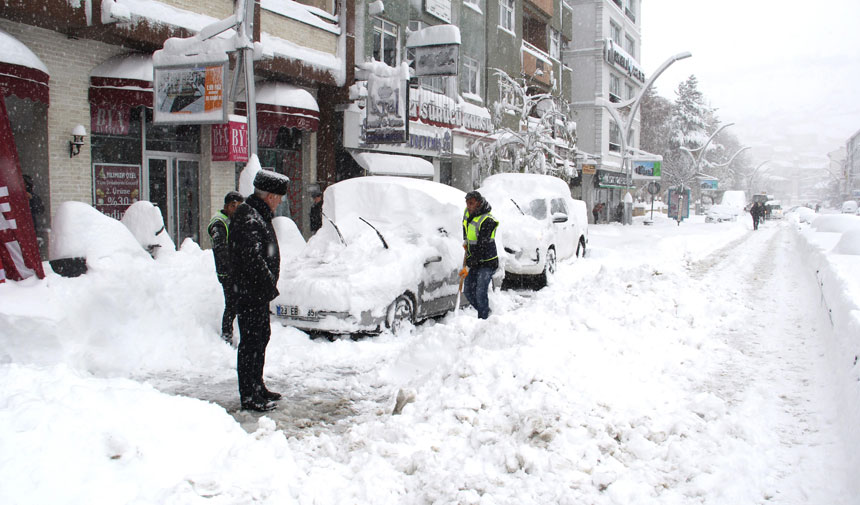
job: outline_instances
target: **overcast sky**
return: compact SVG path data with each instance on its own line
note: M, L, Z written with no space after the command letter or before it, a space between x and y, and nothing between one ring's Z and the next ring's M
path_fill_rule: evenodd
M669 56L689 50L693 56L673 64L654 84L660 95L674 99L676 87L692 73L698 78L701 90L716 109L722 123L736 123L728 129L744 144L755 147L753 158L793 158L806 165L808 156L826 160L826 153L843 145L849 136L860 130L860 0L723 0L715 1L683 0L643 0L641 8L642 25L641 62L648 78ZM777 154L769 153L761 146L771 146Z

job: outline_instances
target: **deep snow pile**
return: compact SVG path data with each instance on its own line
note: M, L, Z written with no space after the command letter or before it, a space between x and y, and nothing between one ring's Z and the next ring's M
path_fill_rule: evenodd
M593 226L589 258L563 264L555 284L537 293L495 292L490 300L494 313L488 321L478 321L470 308L402 335L360 340L310 340L301 332L274 324L266 370L267 382L286 395L278 410L261 417L236 412L235 351L219 341L221 298L211 254L186 241L178 252L152 258L119 254L96 263L85 276L69 280L50 274L46 279L0 284L0 503L393 503L545 504L550 503L804 503L798 496L780 488L779 476L799 472L772 447L779 444L765 428L771 412L757 409L768 392L754 387L734 406L704 386L720 374L718 357L727 353L726 344L709 333L750 308L737 305L752 265L708 279L709 288L725 287L732 296L716 299L699 287L702 264L751 233L748 220L710 225L692 219L679 226L663 217L650 227ZM856 297L831 285L827 300L856 312ZM831 255L810 245L810 255L825 269ZM836 495L831 503L856 503L854 494ZM403 401L398 415L391 415L398 394ZM827 468L800 469L824 476ZM854 393L845 382L844 400ZM856 435L845 444L857 449Z

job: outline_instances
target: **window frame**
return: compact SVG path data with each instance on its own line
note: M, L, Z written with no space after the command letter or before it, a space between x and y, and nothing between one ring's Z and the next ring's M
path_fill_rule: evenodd
M463 65L465 77L465 82L468 88L465 92L473 96L482 97L480 82L480 64L479 60L463 55ZM474 86L474 92L472 89Z
M398 25L379 17L372 17L373 43L374 46L371 51L371 58L376 59L376 55L375 40L378 34L380 42L380 46L379 55L383 58L377 60L385 63L394 68L400 60L400 30ZM386 35L393 35L394 39L394 60L391 65L385 61L386 45L385 43ZM391 27L393 31L385 29ZM381 24L377 27L377 22Z
M515 10L516 8L514 0L499 0L499 28L510 33L515 34Z
M622 43L623 31L622 27L617 23L611 19L609 20L610 26L610 37L619 47L623 47Z

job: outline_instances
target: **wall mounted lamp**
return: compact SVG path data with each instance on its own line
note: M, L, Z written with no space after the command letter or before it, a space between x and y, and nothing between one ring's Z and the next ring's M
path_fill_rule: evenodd
M73 129L72 134L73 139L69 142L70 152L70 158L71 158L79 154L82 146L84 145L84 140L87 134L84 126L79 124Z

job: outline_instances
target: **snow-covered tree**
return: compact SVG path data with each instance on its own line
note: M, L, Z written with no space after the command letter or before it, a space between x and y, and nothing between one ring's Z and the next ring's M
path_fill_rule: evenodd
M472 145L471 154L481 172L475 179L479 181L491 174L503 172L522 172L554 175L567 180L576 175L575 164L576 125L571 119L571 110L565 100L549 93L529 93L529 88L524 81L514 79L502 70L495 69L495 73L504 92L505 100L493 103L492 114L495 131L488 138L490 142L479 140ZM505 125L510 115L515 118L516 129Z

